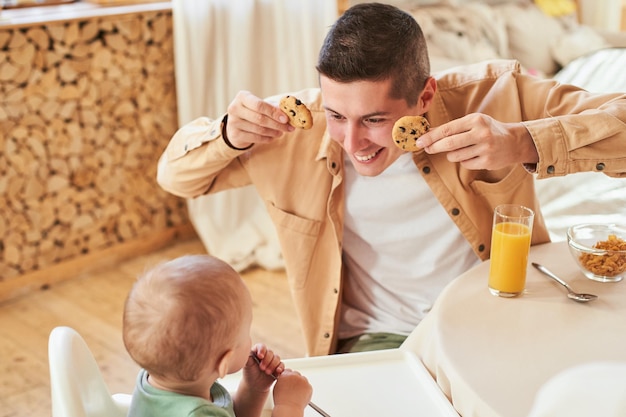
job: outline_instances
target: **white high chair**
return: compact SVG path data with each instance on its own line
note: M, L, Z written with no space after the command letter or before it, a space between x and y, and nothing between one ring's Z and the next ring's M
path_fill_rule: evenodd
M93 355L82 337L73 328L62 326L53 329L49 337L48 348L52 406L52 417L126 417L130 404L131 394L119 394L111 395Z

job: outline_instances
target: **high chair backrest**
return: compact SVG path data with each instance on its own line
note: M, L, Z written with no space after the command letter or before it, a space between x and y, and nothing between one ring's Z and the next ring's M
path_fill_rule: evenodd
M118 394L111 396L94 357L84 340L75 330L69 327L61 326L53 329L49 338L48 346L52 407L52 417L126 417L131 396L127 394Z

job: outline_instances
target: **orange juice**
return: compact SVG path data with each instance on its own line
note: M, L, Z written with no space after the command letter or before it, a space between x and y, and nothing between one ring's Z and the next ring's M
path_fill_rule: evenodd
M525 287L526 273L530 243L531 232L529 227L524 224L508 222L503 222L494 225L492 236L490 263L489 284L490 290L502 296L513 296L521 294Z

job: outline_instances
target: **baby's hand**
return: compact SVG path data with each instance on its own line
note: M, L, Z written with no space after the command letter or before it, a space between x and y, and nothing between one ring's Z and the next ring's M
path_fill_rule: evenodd
M268 388L275 379L283 373L284 369L284 365L279 356L269 349L263 344L258 343L252 348L249 359L244 368L244 377L249 379L249 382L256 385L258 383Z
M272 414L274 417L287 416L304 416L304 410L310 401L312 396L312 388L307 379L299 373L290 369L285 369L280 377L277 381L273 391L274 406L274 410Z

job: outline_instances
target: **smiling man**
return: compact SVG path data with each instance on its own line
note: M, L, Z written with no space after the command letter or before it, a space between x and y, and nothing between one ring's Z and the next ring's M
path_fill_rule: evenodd
M185 199L253 183L265 204L279 236L290 287L306 340L308 355L398 347L429 311L438 294L455 277L489 256L493 207L503 203L519 203L534 209L536 214L532 244L550 240L535 196L533 172L540 178L601 169L606 175L626 177L626 95L594 95L577 88L523 75L516 61L491 61L431 76L424 36L417 22L408 14L392 6L365 2L346 11L329 31L319 56L320 87L291 93L310 109L314 125L307 130L293 128L277 105L282 95L263 100L246 91L240 91L220 118L202 117L179 129L159 160L158 181L164 189ZM432 128L417 140L422 150L407 154L393 144L392 133L394 122L404 115L424 115Z

